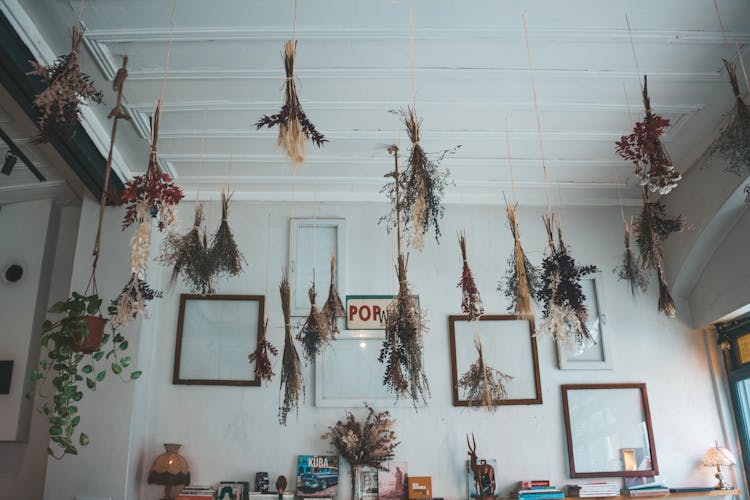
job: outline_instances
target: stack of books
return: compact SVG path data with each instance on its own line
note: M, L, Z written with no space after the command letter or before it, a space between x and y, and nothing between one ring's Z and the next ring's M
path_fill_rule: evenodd
M208 486L188 485L182 489L182 490L175 498L175 500L214 500L216 492L214 488Z
M618 496L620 492L620 488L619 484L610 482L593 482L567 486L567 495L571 497L609 497Z
M664 496L670 494L670 489L663 483L654 482L648 484L631 486L628 488L621 490L621 494L625 496L637 497L646 496Z
M511 497L520 500L546 500L561 499L565 497L564 493L556 487L551 485L550 484L549 480L527 480L521 481L511 494Z

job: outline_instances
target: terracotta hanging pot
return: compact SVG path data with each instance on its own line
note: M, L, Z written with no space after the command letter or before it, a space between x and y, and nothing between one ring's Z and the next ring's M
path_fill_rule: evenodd
M81 352L86 354L90 354L99 351L101 347L106 319L100 316L90 316L89 315L81 317L85 321L87 326L88 333L85 337L75 334L72 349L75 352Z

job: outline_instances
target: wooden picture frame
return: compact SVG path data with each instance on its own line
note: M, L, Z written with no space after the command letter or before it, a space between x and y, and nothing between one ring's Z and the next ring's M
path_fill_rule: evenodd
M180 385L260 386L261 380L255 375L254 364L248 361L248 355L257 349L259 341L259 332L263 329L264 313L264 296L254 295L215 295L181 294L176 339L172 384Z
M508 398L494 401L494 405L523 405L542 404L542 394L534 320L525 320L513 315L484 315L478 321L470 322L467 315L450 315L449 320L453 405L459 407L480 406L482 402L464 399L458 384L460 377L477 358L474 340L477 330L480 334L483 345L483 354L486 364L515 378L508 383Z
M603 304L605 299L603 280L601 271L583 278L581 282L582 289L586 297L586 305L590 316L586 324L594 342L590 342L582 348L574 350L560 341L556 341L558 366L562 370L606 370L613 369L611 350L612 339L609 338L609 333Z
M336 258L335 282L340 293L345 292L346 246L346 220L342 218L291 218L289 226L291 275L290 281L291 293L291 314L294 318L307 316L310 310L308 291L313 282L313 273L316 289L318 293L317 302L318 307L323 307L330 283L330 260L332 253Z
M659 471L646 387L645 383L618 383L614 384L570 384L561 386L568 457L571 478L656 476ZM620 448L612 448L612 442L617 442Z

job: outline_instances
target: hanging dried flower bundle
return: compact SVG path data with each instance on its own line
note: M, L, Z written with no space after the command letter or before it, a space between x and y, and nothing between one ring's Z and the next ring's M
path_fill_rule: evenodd
M280 292L285 330L284 350L282 356L282 366L280 388L280 404L278 416L281 425L286 425L289 413L293 410L298 411L300 402L304 397L304 384L299 356L295 346L291 331L291 293L286 272L284 272L284 276L280 284Z
M438 221L443 217L444 212L443 199L448 181L449 171L440 169L440 161L448 154L456 150L447 150L436 160L430 160L420 144L420 131L422 120L418 118L414 107L410 107L405 110L401 110L401 116L412 144L407 168L404 174L403 192L405 210L403 214L404 226L410 233L410 241L412 248L423 249L425 233L433 226L437 242L441 234Z
M221 195L222 219L219 227L217 231L213 236L212 242L209 253L209 257L214 267L215 274L225 274L229 276L237 276L242 270L242 266L245 260L238 247L228 223L228 210L232 195L222 191Z
M311 309L297 336L297 340L301 341L305 358L310 362L314 361L316 355L328 342L330 336L328 328L328 323L325 317L316 306L316 291L314 283L308 291L308 294L311 305Z
M329 293L326 301L322 309L322 313L326 321L328 330L331 337L335 339L335 335L339 333L338 321L345 317L345 310L338 291L335 284L335 266L336 258L332 254L330 262L330 280Z
M538 300L544 304L542 323L539 330L546 333L554 339L560 341L569 348L582 345L593 340L586 325L588 313L580 282L583 277L597 271L596 265L577 266L574 259L568 254L568 250L563 240L561 227L557 226L558 241L556 247L553 234L554 214L547 214L543 218L548 238L549 252L542 264L542 286L538 293Z
M622 264L614 269L615 273L619 281L626 281L630 287L631 293L634 297L638 291L645 293L648 287L648 278L639 264L631 246L632 232L632 225L629 223L625 223L625 233L624 237L625 247Z
M261 332L256 350L248 356L249 362L255 363L254 373L257 378L264 380L271 381L274 374L270 358L272 356L277 356L278 352L277 348L267 340L266 336L268 324L267 318Z
M635 166L634 173L641 178L641 184L648 187L651 191L667 194L674 188L681 179L681 175L674 167L669 156L660 139L664 132L670 126L670 121L653 112L650 105L650 99L647 89L647 79L644 75L643 100L645 111L645 116L643 120L635 124L633 131L629 136L621 136L621 140L616 142L616 152L624 159L632 162Z
M296 89L294 77L294 64L296 48L296 41L286 40L284 47L284 63L286 75L284 103L279 113L270 116L265 115L255 123L256 129L260 129L264 126L270 128L279 125L277 144L282 147L293 163L300 164L304 162L305 156L305 140L311 140L317 147L322 147L324 143L328 141L315 127L306 115L301 105Z
M750 184L749 184L745 186L744 191L746 193L746 197L745 201L746 203L750 203Z
M34 142L39 143L49 142L53 137L68 140L72 137L80 121L80 107L87 99L100 104L102 100L102 93L95 88L91 77L81 72L78 59L83 33L77 25L71 32L72 46L70 53L57 58L51 66L42 65L34 61L29 61L34 69L26 74L40 77L46 88L35 96L33 103L39 114L38 122L39 134Z
M481 405L492 411L496 409L496 402L507 398L507 391L506 384L511 381L513 377L487 365L484 360L481 340L478 335L474 342L478 353L478 360L471 364L467 372L462 375L458 382L459 387L466 391L466 399L471 403L479 401Z
M170 287L174 285L181 274L187 287L194 293L207 294L214 293L214 284L216 276L216 266L211 257L205 232L201 236L200 231L203 218L202 205L196 201L194 215L194 225L188 233L181 235L174 233L168 233L163 241L162 253L157 261L163 264L172 266L172 271L170 279Z
M157 105L152 118L151 129L151 141L149 163L145 174L134 178L126 183L125 188L116 199L116 203L125 207L125 214L121 228L125 229L133 224L143 222L141 215L144 211L154 217L159 216L159 230L163 231L175 221L174 208L184 196L182 190L174 184L173 179L167 174L159 171L157 146L160 118L160 101L157 101Z
M516 208L516 204L506 203L506 212L508 223L514 238L514 249L508 260L506 271L498 286L498 291L502 290L504 294L510 301L507 310L513 312L522 319L533 319L534 315L532 303L538 292L541 282L539 270L533 266L523 251L520 241Z
M130 279L116 299L113 300L108 310L110 317L110 322L113 328L125 326L128 322L135 319L141 315L146 315L146 306L148 302L156 298L161 298L163 293L154 289L145 281L132 274Z
M462 291L462 298L461 307L463 312L468 315L469 321L474 321L479 319L484 313L484 309L480 295L467 261L467 256L465 232L461 232L458 237L462 260L462 273L461 278L457 285Z
M383 464L395 457L394 450L399 444L394 430L395 422L388 411L376 413L373 408L365 404L368 414L364 422L360 422L350 411L346 411L344 421L340 420L328 428L328 432L322 435L320 439L329 440L339 453L350 465L353 470L358 467L365 466L385 470Z
M720 158L727 162L726 171L738 175L747 175L750 171L750 108L743 100L738 81L735 64L725 59L723 61L726 68L735 98L735 104L730 118L718 136L707 150L706 155L709 161Z
M658 310L670 318L674 318L676 314L676 306L672 297L664 275L661 263L659 265L656 269L659 287Z

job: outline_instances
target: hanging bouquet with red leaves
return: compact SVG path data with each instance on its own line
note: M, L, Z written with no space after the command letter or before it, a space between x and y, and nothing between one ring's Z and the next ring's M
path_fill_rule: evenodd
M260 333L258 345L255 351L248 356L249 363L255 363L255 367L254 372L256 376L262 380L270 381L274 375L271 364L270 357L278 355L278 350L271 342L267 340L266 335L268 324L268 319L266 319L263 329Z
M160 171L158 164L158 154L156 145L158 137L161 103L157 100L157 105L152 118L151 147L149 162L147 170L143 175L137 176L127 182L123 191L119 193L115 199L117 205L125 206L125 214L122 226L123 230L135 223L143 223L141 215L147 209L149 214L153 217L159 216L159 230L162 231L175 221L174 207L184 198L183 191L177 186L169 175Z
M675 169L667 152L662 143L660 138L670 125L670 121L653 112L650 105L650 98L647 91L647 79L644 75L643 100L645 111L645 116L643 120L636 123L632 134L622 137L616 144L616 152L624 159L632 162L635 166L634 173L641 178L641 184L647 186L651 191L666 195L674 188L681 179L681 174Z
M461 279L456 286L462 290L462 298L461 307L463 312L468 315L469 321L474 321L479 319L484 313L484 309L482 301L472 273L467 261L467 254L465 232L459 233L459 244L463 262Z

